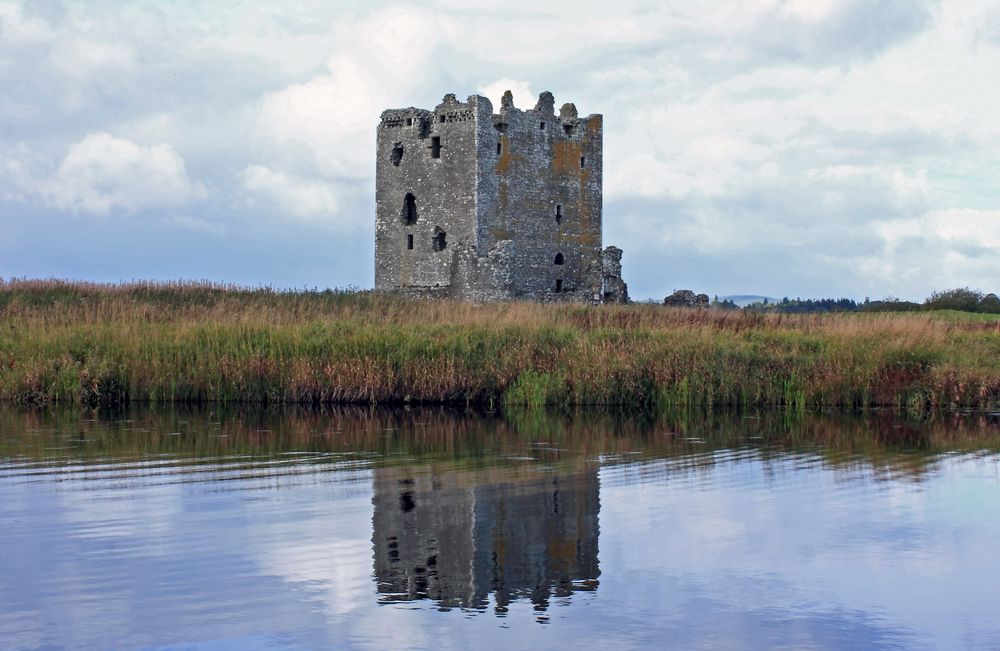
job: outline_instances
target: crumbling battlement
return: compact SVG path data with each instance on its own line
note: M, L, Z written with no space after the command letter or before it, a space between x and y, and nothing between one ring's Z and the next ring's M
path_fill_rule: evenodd
M543 92L532 110L517 109L508 90L497 114L488 98L474 95L462 103L449 93L433 111L410 107L383 111L377 133L376 206L376 289L478 301L513 299L592 302L628 300L620 269L621 250L617 249L617 266L605 262L608 253L602 250L602 184L603 122L601 114L580 118L574 104L564 104L557 115L552 93Z

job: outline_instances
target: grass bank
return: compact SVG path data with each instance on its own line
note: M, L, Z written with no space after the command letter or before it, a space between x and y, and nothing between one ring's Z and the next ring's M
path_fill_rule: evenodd
M516 303L476 305L439 301L416 301L368 292L285 292L221 287L198 283L101 285L47 281L0 282L0 400L24 403L108 404L129 402L338 403L442 402L522 405L577 404L651 406L893 406L913 411L945 407L1000 409L1000 320L944 318L933 313L793 315L678 309L649 305L591 307Z

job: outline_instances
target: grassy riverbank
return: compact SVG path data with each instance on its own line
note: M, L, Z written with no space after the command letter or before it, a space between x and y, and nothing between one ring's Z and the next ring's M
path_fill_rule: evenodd
M0 400L28 403L217 402L443 402L495 404L758 405L896 406L911 410L957 406L1000 408L1000 319L967 319L933 313L792 315L675 309L649 305L591 307L524 304L473 305L438 301L415 301L367 292L272 292L194 284L109 286L33 281L0 283Z

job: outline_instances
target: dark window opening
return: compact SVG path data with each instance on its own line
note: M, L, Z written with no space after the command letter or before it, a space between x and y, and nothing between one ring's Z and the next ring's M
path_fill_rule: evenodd
M585 167L586 159L586 157L585 156L581 156L580 159L580 167L581 169Z
M441 139L438 135L431 138L431 158L441 158Z
M408 512L413 511L416 507L416 503L414 497L414 493L411 491L407 491L400 494L400 510L403 512Z
M406 248L411 251L414 247L414 236L411 234L407 234L406 239Z
M402 212L402 216L405 223L409 225L415 224L417 220L417 209L414 195L408 192L405 196Z
M423 139L429 136L431 125L431 120L424 118L420 118L420 125L419 138Z
M555 218L557 224L560 224L563 216L562 205L557 203L556 207Z
M404 149L401 143L397 143L393 146L391 157L391 161L394 166L399 166L403 157Z
M446 115L443 114L439 116L439 122L441 123L445 123L446 121Z
M433 251L441 251L445 250L447 245L446 238L446 233L438 229L434 237L433 242Z
M555 288L555 292L557 293L561 293L563 288L563 280L561 279L557 279L556 281Z
M558 252L555 257L554 260L553 264L556 265L563 265L564 263L564 257L562 253Z
M498 142L496 147L496 151L497 155L501 155L502 153L502 147L503 147L501 142Z
M406 118L405 122L406 126L412 126L412 122L413 122L412 118Z
M497 131L501 133L502 133L506 132L508 127L507 123L499 122L494 125L494 126Z
M574 131L574 125L570 124L564 124L563 129L566 135L568 136L572 136Z
M546 125L545 122L540 122L539 124L539 128L540 130L544 130Z
M604 300L606 301L610 301L613 297L613 292L607 291L609 292L604 292Z

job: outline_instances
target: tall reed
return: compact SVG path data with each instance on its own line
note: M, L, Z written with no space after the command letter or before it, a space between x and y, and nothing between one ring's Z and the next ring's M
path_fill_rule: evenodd
M941 318L933 313L791 315L680 309L649 305L595 307L517 303L478 305L445 301L415 301L392 295L349 291L285 291L218 286L207 283L137 283L106 285L52 281L0 281L0 399L14 402L99 404L127 402L332 403L597 404L699 406L727 405L842 406L891 405L910 412L952 406L1000 409L1000 321Z

